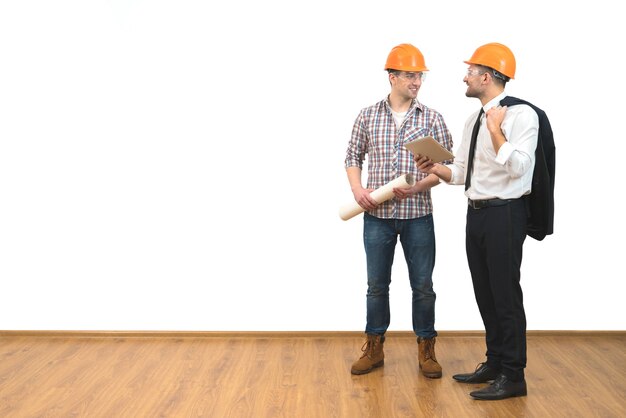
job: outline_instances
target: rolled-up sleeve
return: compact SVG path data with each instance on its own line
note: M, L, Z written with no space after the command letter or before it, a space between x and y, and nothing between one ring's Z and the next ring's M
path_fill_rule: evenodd
M502 130L507 140L499 149L495 159L495 162L503 166L511 178L518 178L524 175L533 167L537 143L539 123L537 114L533 109L525 105L521 105L513 108L509 108L508 112L514 113L512 118L505 119L502 125Z
M351 136L346 153L345 163L345 167L357 167L362 168L363 162L368 149L368 132L364 125L364 121L363 112L361 112L354 123Z
M448 165L451 171L451 180L447 184L456 185L464 184L465 180L465 170L466 162L469 150L469 140L473 126L478 112L476 112L468 118L464 126L463 135L463 139L457 152L453 163Z
M453 141L452 136L441 114L437 114L431 131L434 138L449 151L452 152L453 146ZM442 162L442 164L448 164L452 162L452 160L447 160Z

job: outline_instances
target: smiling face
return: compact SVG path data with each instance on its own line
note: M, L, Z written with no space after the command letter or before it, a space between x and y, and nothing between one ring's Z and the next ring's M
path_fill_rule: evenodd
M482 95L484 88L484 84L486 71L484 68L474 65L470 65L464 78L463 79L467 86L466 95L467 97L480 98Z
M394 73L390 73L390 81L392 86L392 90L396 95L404 100L412 100L416 98L423 81L424 74L421 72L409 72L399 71Z

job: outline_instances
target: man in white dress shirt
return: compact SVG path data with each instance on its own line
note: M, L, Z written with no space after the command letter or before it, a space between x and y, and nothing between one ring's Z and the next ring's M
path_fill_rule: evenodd
M500 106L500 101L506 97L505 84L515 76L515 58L510 49L498 42L480 46L466 63L470 66L463 80L467 86L466 96L480 99L482 107L469 117L464 128L462 142L454 162L449 165L434 164L426 157L416 156L415 160L420 170L437 176L448 184L464 184L468 203L466 230L466 251L476 299L486 332L486 361L478 366L474 372L454 375L454 379L463 383L492 383L488 386L470 393L473 398L485 400L503 399L527 394L524 370L526 363L526 323L520 277L523 244L526 236L527 211L523 196L530 193L538 138L539 122L537 114L530 106L523 104L509 108Z

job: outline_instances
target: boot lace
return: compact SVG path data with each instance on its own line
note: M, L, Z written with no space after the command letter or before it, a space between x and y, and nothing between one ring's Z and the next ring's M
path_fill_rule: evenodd
M365 342L361 348L361 350L363 353L361 357L362 358L367 356L368 358L372 358L371 354L373 353L375 347L376 341L376 340L372 338L368 338Z
M434 350L435 338L432 338L428 339L422 339L422 343L424 344L424 358L425 360L432 359L432 360L437 361L436 359Z

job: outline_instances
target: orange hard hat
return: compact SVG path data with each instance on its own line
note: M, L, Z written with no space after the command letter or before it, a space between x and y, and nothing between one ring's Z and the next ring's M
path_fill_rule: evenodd
M401 44L394 47L389 54L385 66L385 70L395 70L415 72L428 71L428 69L425 64L424 57L418 48L410 44Z
M515 57L510 49L504 45L499 43L489 43L478 47L470 59L464 62L467 64L473 64L485 66L493 69L512 79L514 78L516 67Z

